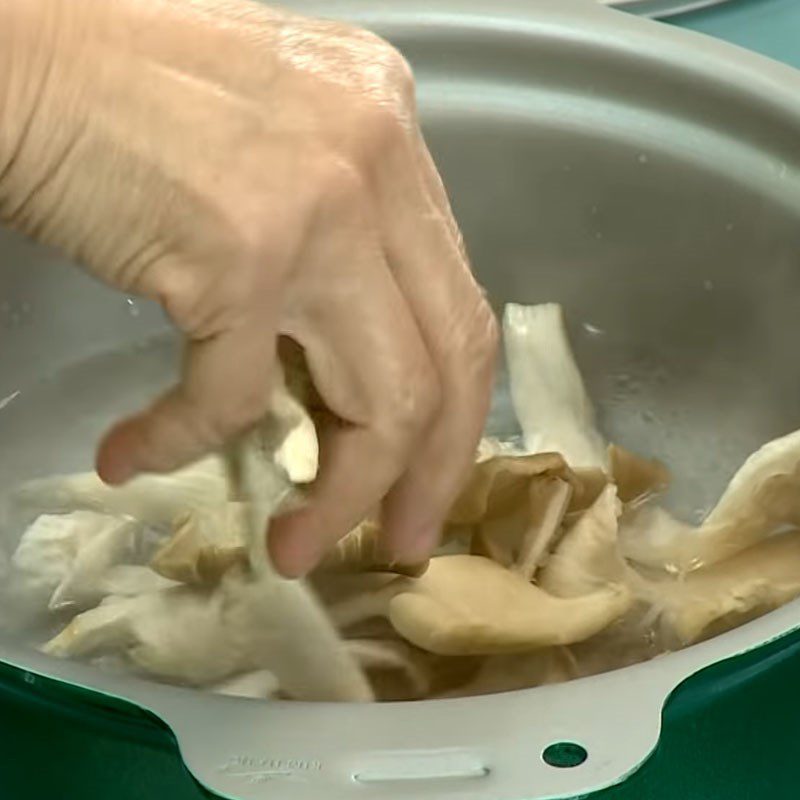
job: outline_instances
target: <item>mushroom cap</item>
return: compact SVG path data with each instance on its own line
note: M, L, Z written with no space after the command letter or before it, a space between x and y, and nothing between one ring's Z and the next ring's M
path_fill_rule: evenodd
M389 606L389 618L395 628L403 637L425 650L444 655L485 655L517 652L558 644L567 644L587 638L606 627L627 608L629 592L625 587L610 587L584 597L566 599L556 598L483 556L457 555L433 559L426 574L391 599Z

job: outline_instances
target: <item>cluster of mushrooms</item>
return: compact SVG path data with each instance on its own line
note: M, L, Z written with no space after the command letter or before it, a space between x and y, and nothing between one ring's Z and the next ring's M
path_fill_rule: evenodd
M123 488L108 488L93 474L46 478L20 486L10 499L11 517L27 527L1 578L5 627L43 623L56 633L41 648L54 656L81 659L155 679L238 696L319 701L400 700L465 696L526 688L616 668L708 638L800 595L800 431L768 443L746 461L701 526L685 525L656 504L670 482L666 467L605 442L595 426L593 409L571 351L560 305L507 306L503 326L513 402L523 434L522 445L484 439L472 470L443 527L438 553L426 563L390 563L382 553L379 523L368 519L349 534L306 581L285 581L272 570L262 540L269 518L303 502L303 486L315 479L318 456L316 430L305 404L307 380L289 374L276 391L269 418L228 451L168 476L142 476Z

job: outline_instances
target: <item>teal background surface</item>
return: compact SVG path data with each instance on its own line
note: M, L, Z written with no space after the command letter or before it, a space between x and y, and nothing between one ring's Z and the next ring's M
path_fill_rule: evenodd
M680 687L665 708L662 740L650 760L622 785L591 795L592 800L786 800L800 797L800 634L794 634L755 652L711 668ZM209 798L182 766L173 737L161 724L139 710L41 679L33 679L12 668L0 666L0 800L200 800ZM742 0L675 19L670 23L711 34L800 68L800 0ZM217 733L224 739L224 724Z
M736 0L726 4L674 18L674 24L715 36L800 68L800 0Z

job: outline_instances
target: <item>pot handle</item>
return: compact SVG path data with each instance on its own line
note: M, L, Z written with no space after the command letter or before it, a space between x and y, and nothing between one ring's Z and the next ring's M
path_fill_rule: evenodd
M579 796L619 781L645 761L659 739L662 706L677 682L674 676L644 669L624 679L618 674L521 692L468 699L368 705L261 702L205 695L200 702L195 692L153 687L137 700L164 721L176 737L185 766L204 787L217 794L237 800L351 800L416 800L420 797L485 800L501 797L555 798Z

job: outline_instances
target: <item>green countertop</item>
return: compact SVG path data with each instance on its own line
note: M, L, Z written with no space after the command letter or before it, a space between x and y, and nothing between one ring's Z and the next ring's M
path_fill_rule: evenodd
M675 24L723 39L800 68L800 0L736 0L732 2L675 18Z
M591 796L596 800L780 800L800 795L800 633L727 665L719 665L681 686L665 710L663 735L658 750L643 768L622 785ZM182 767L173 738L162 726L139 712L96 707L80 692L65 690L41 679L30 685L18 671L0 666L0 800L198 800L209 797ZM719 37L800 67L800 0L742 0L673 20L676 24Z

